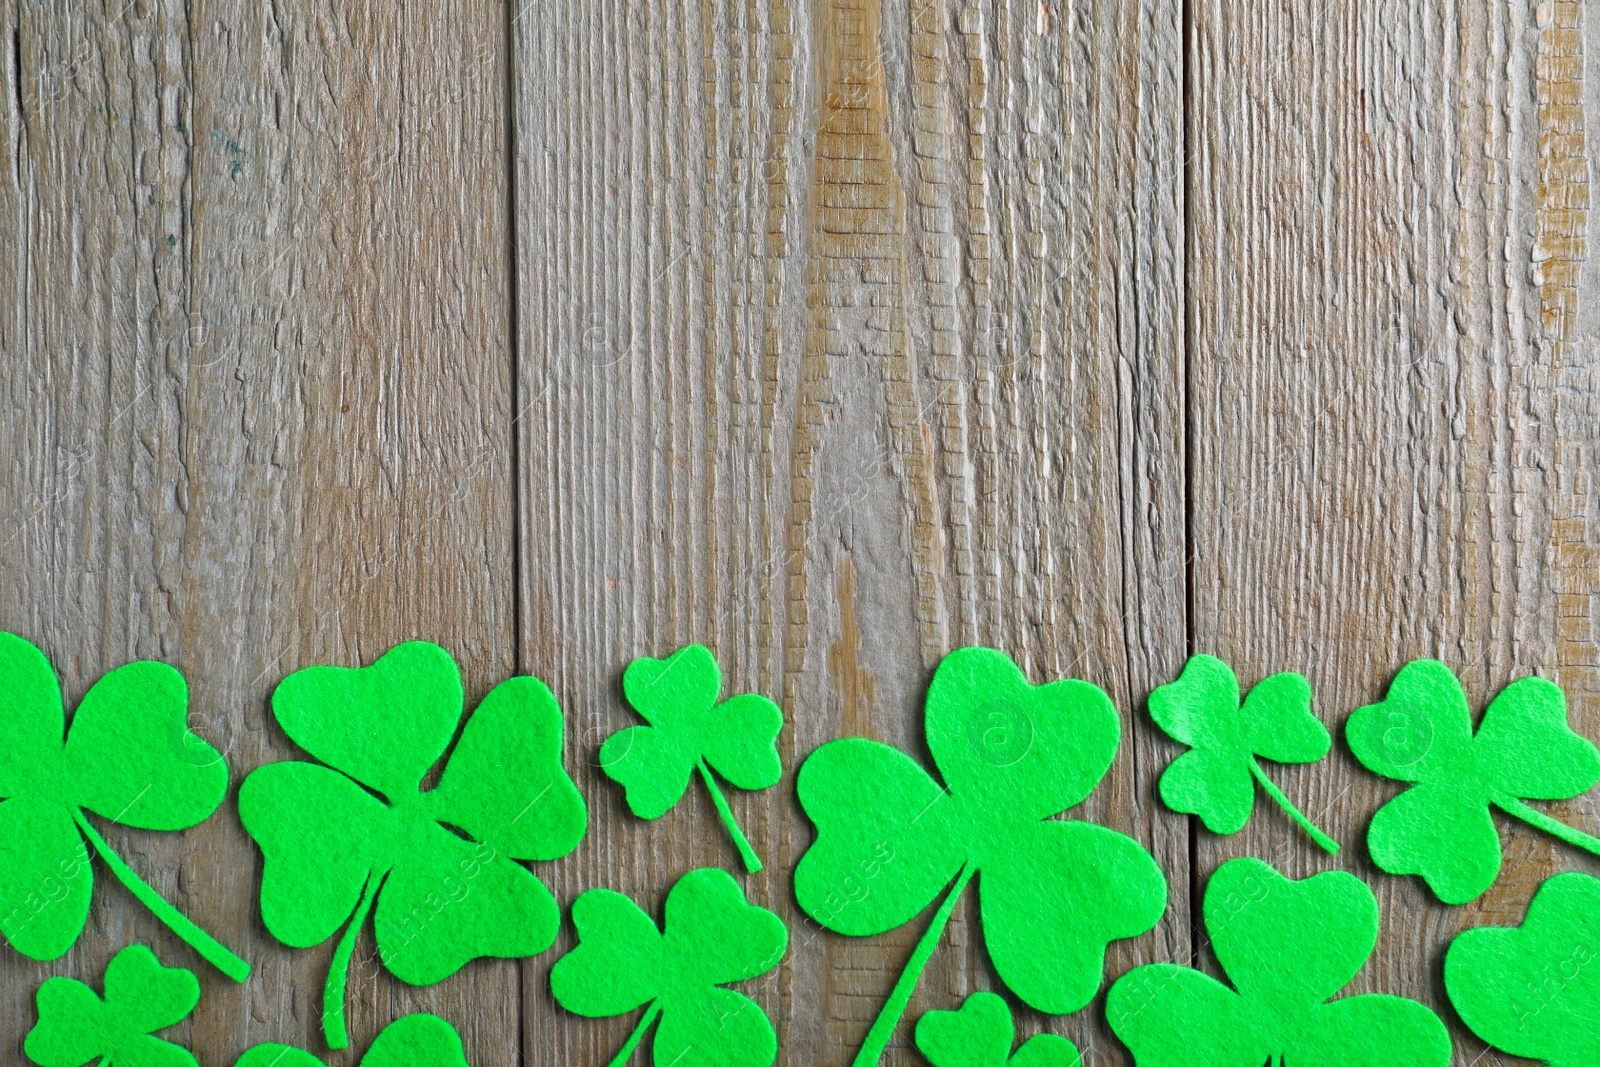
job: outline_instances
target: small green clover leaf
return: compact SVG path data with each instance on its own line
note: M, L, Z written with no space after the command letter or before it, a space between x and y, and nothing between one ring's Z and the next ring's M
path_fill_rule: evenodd
M35 995L40 1019L26 1037L23 1051L41 1067L79 1067L98 1058L100 1067L196 1067L196 1059L186 1050L150 1035L184 1020L198 1003L200 990L196 977L185 969L163 967L149 948L138 944L120 951L106 967L103 999L85 984L60 976L47 979Z
M1119 978L1108 995L1105 1012L1113 1032L1132 1051L1136 1067L1186 1067L1197 1062L1213 1067L1250 1067L1337 1063L1345 1067L1446 1067L1451 1057L1451 1042L1443 1022L1427 1006L1395 995L1371 994L1332 999L1362 968L1375 946L1379 927L1378 902L1364 883L1345 871L1330 871L1297 881L1286 878L1262 860L1246 857L1224 863L1209 881L1203 903L1204 922L1217 958L1233 988L1195 969L1169 964L1144 965Z
M560 911L546 886L516 860L552 860L572 851L584 835L587 815L582 797L561 764L563 719L553 694L535 677L513 677L490 691L469 719L435 787L424 792L419 784L448 747L464 711L459 669L445 649L422 641L397 645L367 668L312 667L290 674L272 694L273 713L291 740L323 763L279 762L254 770L239 789L239 817L264 854L261 906L264 924L277 939L297 949L320 944L345 925L324 990L324 1028L331 1048L345 1048L344 990L349 963L360 928L372 912L380 959L393 975L415 986L441 981L477 957L517 958L538 954L554 943Z
M377 1037L360 1062L360 1067L468 1067L459 1035L448 1022L432 1014L419 1013L403 1017L387 1026ZM307 1052L284 1045L267 1044L253 1047L241 1056L234 1067L324 1067L320 1061Z
M1290 672L1272 675L1253 687L1241 705L1237 677L1226 662L1208 655L1191 656L1178 680L1153 690L1148 701L1153 721L1174 740L1191 748L1167 766L1158 783L1162 800L1171 810L1199 816L1209 831L1228 836L1242 830L1253 810L1256 782L1326 851L1336 854L1340 847L1297 809L1263 771L1256 757L1283 763L1310 763L1323 759L1332 744L1328 731L1312 713L1310 685L1303 676Z
M1525 678L1507 685L1490 704L1475 734L1465 694L1449 668L1435 660L1415 660L1399 670L1383 702L1356 710L1346 724L1346 740L1360 763L1381 776L1414 784L1375 812L1368 829L1368 847L1375 865L1392 874L1420 874L1438 898L1448 904L1465 904L1489 889L1500 872L1502 855L1490 805L1576 846L1600 854L1600 841L1563 824L1519 799L1558 800L1579 796L1600 781L1600 750L1568 727L1564 695L1558 686L1540 678Z
M991 992L981 991L970 995L956 1011L928 1011L918 1020L915 1036L917 1047L934 1067L1081 1067L1081 1059L1075 1046L1066 1038L1052 1034L1038 1034L1011 1055L1015 1032L1011 1012L1003 998Z
M614 1016L649 1006L611 1065L620 1067L628 1061L647 1029L659 1019L652 1048L655 1067L770 1067L777 1054L777 1037L767 1015L753 1000L724 986L763 975L777 967L787 946L787 930L779 916L747 902L738 882L721 869L696 869L685 874L668 893L662 929L626 896L600 888L583 893L572 906L572 917L581 943L556 963L551 972L552 993L566 1010L591 1018Z
M1600 931L1594 919L1600 912L1600 880L1575 871L1547 878L1536 892L1520 927L1482 927L1463 931L1451 944L1445 957L1444 976L1447 995L1469 1029L1489 1045L1515 1056L1543 1061L1551 1067L1593 1067L1600 1062L1600 1031L1594 1023L1600 1014Z
M963 889L980 872L980 920L988 953L1000 980L1030 1006L1052 1013L1076 1012L1092 999L1101 983L1106 947L1112 940L1137 936L1154 928L1166 907L1166 881L1152 856L1130 837L1091 822L1052 818L1081 802L1094 790L1112 763L1121 732L1118 715L1106 693L1085 681L1065 680L1034 687L1007 656L990 648L962 648L947 655L934 674L925 703L925 733L942 786L914 759L887 745L862 738L832 741L813 752L798 774L798 797L818 835L794 872L800 907L827 928L853 937L879 934L908 922L950 887L854 1061L860 1067L878 1062Z
M85 837L120 883L204 958L237 982L249 976L249 965L211 938L150 887L114 852L87 818L86 810L112 823L148 830L183 830L202 822L219 806L227 791L228 771L221 754L187 728L188 689L181 673L165 664L143 660L116 668L100 678L79 702L68 732L61 692L51 665L40 650L20 636L0 632L0 797L0 932L21 954L40 961L60 958L74 945L86 922L93 879Z
M661 660L646 657L634 660L624 672L624 692L629 702L650 725L626 728L609 737L600 750L600 767L610 778L624 786L630 811L642 819L657 819L682 798L692 773L698 770L749 874L762 870L761 861L740 829L712 772L743 790L767 789L778 782L782 770L776 740L783 723L781 708L764 696L746 693L718 703L722 685L721 671L708 648L692 644Z

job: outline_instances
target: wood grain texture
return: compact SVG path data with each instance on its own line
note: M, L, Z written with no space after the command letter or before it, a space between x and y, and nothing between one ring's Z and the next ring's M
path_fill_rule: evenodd
M73 702L101 672L138 656L175 662L190 678L195 724L224 751L235 776L296 752L268 716L267 695L285 673L312 662L364 663L398 640L428 635L458 654L472 699L512 671L514 627L504 20L480 5L355 5L210 3L191 6L122 0L96 7L26 3L4 8L7 110L7 163L0 175L0 306L6 416L0 423L6 550L0 577L0 625L33 638L54 658ZM238 987L203 965L100 871L88 933L64 961L31 965L7 948L0 957L0 1060L17 1061L39 980L59 972L98 982L108 957L135 940L200 973L204 994L193 1020L172 1031L206 1063L230 1063L250 1043L282 1040L321 1052L320 995L332 947L293 953L267 935L258 918L259 856L239 825L231 798L216 816L188 834L107 833L160 890L256 965L253 980ZM358 948L348 1003L355 1053L399 1014L427 1007L453 1019L478 1067L518 1063L516 964L479 962L448 983L415 991L382 974L369 935Z
M1541 877L1600 863L1505 821L1506 873L1479 903L1451 909L1367 862L1364 827L1395 788L1363 772L1340 741L1327 763L1272 774L1346 849L1330 860L1266 803L1243 834L1219 840L1159 807L1154 782L1176 750L1149 727L1144 698L1195 650L1228 657L1247 685L1276 670L1305 671L1335 732L1411 656L1436 655L1457 668L1477 708L1513 677L1540 672L1565 686L1576 728L1600 738L1600 304L1591 267L1589 113L1600 107L1600 81L1584 73L1600 5L1581 3L1057 0L511 0L507 5L0 0L0 623L46 648L73 703L104 670L140 656L173 661L190 677L195 717L236 773L295 754L266 709L275 682L309 662L366 663L397 640L428 636L457 653L472 701L514 670L546 678L569 715L568 762L590 802L592 834L568 860L537 867L563 900L604 884L656 907L682 871L738 861L701 791L654 824L633 819L593 761L603 737L631 721L619 684L627 661L699 640L715 647L731 690L767 692L788 709L783 783L730 801L769 866L745 886L792 924L790 958L752 991L779 1022L784 1063L840 1063L860 1041L928 916L879 939L839 939L798 913L787 874L812 838L793 795L793 769L832 736L877 736L924 758L920 704L932 666L951 646L981 642L1010 650L1034 679L1079 676L1107 687L1124 715L1124 747L1084 813L1144 840L1169 873L1172 902L1159 930L1113 950L1110 974L1151 959L1214 961L1193 918L1206 877L1227 857L1260 854L1299 876L1338 865L1368 879L1385 909L1379 953L1354 986L1421 997L1451 1022L1460 1064L1501 1063L1453 1019L1437 977L1445 944L1460 927L1517 920ZM210 1065L270 1039L320 1051L320 994L331 948L291 953L259 925L259 860L231 806L188 834L107 833L153 884L258 967L248 986L226 983L100 874L88 932L65 960L36 965L0 948L0 1060L17 1059L39 981L59 972L96 981L115 950L140 940L202 975L201 1009L173 1034ZM421 991L388 979L364 937L350 989L353 1050L401 1013L434 1009L459 1026L474 1065L606 1063L633 1022L567 1017L547 993L553 952L524 963L485 962ZM971 899L958 911L905 1019L994 984ZM1068 1033L1091 1064L1127 1062L1095 1006L1064 1020L1024 1013L1021 1030ZM1600 830L1600 800L1553 806L1584 830ZM919 1063L903 1025L887 1062Z
M1354 708L1380 698L1397 667L1416 656L1440 657L1459 673L1476 710L1512 678L1538 672L1563 684L1576 730L1600 735L1593 622L1598 601L1594 280L1585 276L1589 166L1583 114L1595 104L1582 76L1584 35L1595 32L1593 4L1394 3L1367 5L1209 0L1193 6L1189 114L1192 154L1189 238L1195 648L1231 659L1246 685L1277 669L1309 675L1323 719L1338 727ZM1200 835L1196 873L1203 879L1227 856L1265 855L1299 875L1337 865L1358 871L1377 890L1385 921L1377 956L1354 987L1402 992L1423 999L1450 1020L1461 1064L1505 1063L1463 1030L1444 1000L1439 970L1447 940L1466 925L1519 921L1538 880L1560 869L1600 870L1600 863L1509 820L1500 820L1507 861L1500 881L1474 905L1444 908L1417 879L1388 878L1370 865L1363 840L1368 819L1398 789L1362 771L1340 741L1329 764L1275 772L1288 793L1347 847L1335 861L1306 846L1288 820L1268 808L1236 839ZM1593 832L1600 810L1591 798L1553 806L1557 815Z
M786 875L812 837L793 797L792 771L814 747L837 735L875 736L922 755L921 700L932 666L953 645L982 642L1009 648L1036 680L1072 675L1105 685L1125 712L1125 747L1105 785L1083 810L1149 842L1173 877L1173 906L1159 932L1113 951L1112 969L1188 950L1188 825L1154 806L1148 771L1156 749L1135 715L1149 686L1177 669L1184 650L1179 14L1131 1L1087 6L1060 18L1036 5L848 0L620 4L596 0L514 16L524 667L550 680L575 720L593 836L561 873L561 896L604 884L657 906L676 876L697 865L734 863L709 803L697 793L654 825L632 819L592 761L600 739L630 721L617 684L626 661L698 639L716 648L732 686L781 697L793 723L782 739L788 775L776 791L733 801L769 868L745 882L753 898L783 914L794 929L790 960L756 992L779 1021L783 1063L837 1062L860 1042L927 917L885 937L855 940L829 935L798 913ZM537 1062L605 1063L633 1021L575 1021L552 1004L545 959L526 965L525 1044ZM907 1017L992 984L973 907L961 907ZM1116 1056L1094 1009L1059 1023L1097 1062ZM903 1026L889 1062L916 1063Z

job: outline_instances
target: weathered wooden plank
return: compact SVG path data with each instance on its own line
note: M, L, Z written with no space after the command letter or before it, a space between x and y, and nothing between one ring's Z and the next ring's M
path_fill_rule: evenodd
M678 874L700 864L736 864L708 802L697 794L656 824L634 821L592 761L601 738L630 721L617 684L626 661L698 639L716 647L731 685L781 697L794 723L782 739L791 775L772 793L735 799L735 810L769 865L746 889L792 922L794 951L781 973L755 990L779 1022L787 1063L836 1062L862 1038L922 924L867 942L829 936L797 914L786 874L812 838L793 798L792 768L834 735L875 735L921 753L920 701L932 664L953 645L990 642L1014 652L1036 679L1075 675L1106 685L1127 715L1126 750L1087 812L1150 841L1173 876L1173 909L1160 932L1115 953L1112 969L1188 951L1188 826L1154 806L1146 769L1155 751L1136 715L1139 697L1180 664L1184 646L1179 12L1174 5L1111 2L1058 10L1034 4L836 0L810 8L781 0L627 4L593 1L525 6L514 15L523 666L551 681L573 718L593 834L559 880L564 898L601 883L658 903ZM529 1062L604 1062L621 1043L631 1023L575 1021L554 1006L543 959L525 968L525 1033ZM959 913L908 1017L990 983L970 908ZM1094 1008L1061 1023L1098 1061L1113 1056ZM891 1060L914 1063L905 1026Z
M1598 436L1593 276L1584 272L1588 198L1582 39L1595 31L1593 6L1562 2L1510 7L1476 2L1349 4L1213 0L1192 6L1190 267L1195 646L1231 659L1247 684L1275 670L1298 669L1312 678L1320 714L1337 731L1353 708L1380 698L1395 669L1414 656L1438 656L1458 671L1476 708L1513 677L1539 672L1567 688L1575 728L1600 737L1593 624L1600 584L1595 476ZM1600 870L1595 862L1516 824L1501 822L1507 865L1495 889L1467 908L1441 907L1417 879L1388 878L1370 865L1363 842L1370 814L1398 790L1363 771L1341 742L1325 764L1274 773L1286 790L1347 847L1336 861L1323 856L1274 810L1262 810L1240 838L1200 837L1198 876L1237 854L1265 855L1297 875L1336 866L1357 871L1378 891L1385 925L1377 957L1354 986L1419 996L1453 1021L1438 980L1447 940L1466 925L1518 920L1539 879L1559 869ZM1502 1062L1454 1023L1458 1063ZM1554 809L1586 829L1600 828L1600 810L1590 799Z
M121 24L25 5L7 5L6 16L8 163L1 177L0 243L6 261L4 354L7 417L3 421L5 545L0 591L5 628L29 636L52 656L71 704L106 669L139 656L162 657L174 651L170 591L178 584L182 521L178 505L177 404L164 357L177 326L179 264L164 246L164 205L178 200L178 184L159 162L184 137L158 118L163 51L130 48ZM98 863L90 925L74 951L60 963L34 964L7 947L0 951L0 1048L19 1062L21 1037L33 1020L32 992L48 974L98 972L108 957L131 940L153 941L164 953L177 950ZM192 872L188 844L178 835L123 834L109 828L107 839L156 889L183 904L180 883ZM171 28L158 18L145 18L147 39L160 40Z
M836 733L872 733L912 747L926 670L947 646L977 640L1017 650L1036 677L1075 673L1108 685L1128 713L1130 748L1092 812L1150 840L1181 884L1188 872L1184 825L1154 809L1150 788L1170 749L1147 736L1141 695L1177 669L1182 621L1177 13L1132 5L846 5L797 12L773 3L512 10L517 60L520 395L510 398L499 14L203 10L189 24L159 5L110 6L86 19L4 3L7 134L0 163L0 354L6 356L8 565L0 576L0 612L61 660L73 699L105 668L141 654L177 660L237 771L290 751L265 717L264 697L281 673L314 659L357 662L418 632L453 645L477 694L520 662L558 682L585 758L625 718L615 681L630 656L711 639L738 685L781 695L797 713L790 762ZM1192 41L1195 645L1233 659L1247 682L1283 667L1309 672L1330 722L1374 697L1403 658L1435 653L1460 666L1478 704L1516 673L1547 671L1569 688L1579 729L1595 733L1595 378L1581 51L1588 9L1554 1L1532 9L1198 5ZM1434 975L1444 940L1462 924L1515 918L1543 873L1590 862L1509 826L1507 877L1478 906L1451 910L1365 864L1360 833L1387 788L1340 754L1280 779L1350 850L1325 862L1270 809L1242 839L1201 839L1201 876L1230 854L1262 853L1301 873L1337 862L1372 878L1390 915L1379 960L1362 981L1441 1002ZM213 860L252 852L226 815L179 840L112 835L156 881L263 965L245 991L210 976L192 1041L209 1061L259 1039L310 1037L324 959L282 953L253 921L255 880ZM622 1028L557 1019L538 963L486 966L420 995L375 978L353 1004L357 1037L424 1003L464 1025L475 1062L513 1062L517 987L522 986L529 1057L609 1053ZM797 1061L858 1041L916 931L857 945L799 923L795 964L766 989ZM683 868L733 860L702 798L655 826L635 824L590 766L597 835L557 879L565 896L599 880L656 898ZM785 869L810 840L786 787L739 810L773 863L751 891L788 911ZM90 936L59 970L92 975L129 938L185 954L112 887L103 886ZM918 1011L987 981L968 912L926 979ZM512 626L511 420L521 447L523 628ZM1190 900L1179 883L1171 923L1111 965L1184 953ZM26 999L45 973L5 955L0 1023L32 1018ZM1096 1057L1110 1055L1091 1012L1063 1024ZM1600 813L1580 802L1563 813L1592 828Z
M267 715L266 697L283 674L311 662L365 663L397 640L425 635L453 648L474 698L512 671L514 626L504 18L482 5L360 6L219 4L115 3L5 6L7 154L0 182L0 345L7 413L0 425L6 565L0 569L0 625L35 638L61 666L72 701L105 669L142 655L176 662L191 679L195 723L223 748L236 776L294 751ZM200 964L204 995L193 1022L174 1032L206 1063L230 1063L247 1044L279 1039L320 1051L320 994L332 946L296 954L273 942L258 920L259 862L231 803L187 835L107 834L158 887L257 965L254 979L241 988ZM460 1026L474 1065L518 1063L519 974L514 963L479 963L439 986L413 991L381 973L369 936L359 945L349 1001L354 1054L388 1021L410 1010L434 1009ZM97 979L110 955L130 941L150 941L165 959L196 967L198 960L102 875L88 934L64 962L34 966L0 950L0 1049L16 1060L38 981L52 972Z

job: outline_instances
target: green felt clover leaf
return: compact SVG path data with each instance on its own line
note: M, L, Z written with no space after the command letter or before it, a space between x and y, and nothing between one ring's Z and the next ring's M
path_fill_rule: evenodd
M1051 1034L1038 1034L1011 1055L1015 1032L1011 1012L1003 998L991 992L981 991L968 997L957 1011L928 1011L918 1020L915 1036L917 1047L933 1067L1081 1067L1081 1059L1075 1046L1066 1038Z
M1551 1067L1596 1067L1600 1058L1600 880L1573 871L1548 878L1533 897L1521 927L1482 927L1463 931L1450 945L1443 968L1447 995L1469 1029L1489 1045L1516 1056L1543 1061Z
M1272 675L1253 687L1241 705L1238 680L1226 662L1206 654L1190 658L1178 680L1153 690L1148 703L1153 720L1170 738L1191 748L1171 763L1158 781L1162 801L1174 811L1198 815L1211 832L1228 836L1242 829L1253 811L1256 781L1326 852L1337 853L1340 847L1303 815L1261 769L1257 756L1281 763L1311 763L1324 758L1332 743L1327 730L1311 711L1311 689L1305 677L1289 672Z
M387 1026L377 1037L360 1062L360 1067L470 1067L465 1058L460 1037L449 1023L435 1015L420 1013L403 1017ZM241 1056L234 1067L322 1067L321 1061L304 1051L279 1044L266 1044L253 1047Z
M1287 878L1259 859L1247 857L1225 862L1209 881L1203 903L1204 922L1217 958L1233 988L1197 970L1172 964L1143 965L1118 979L1107 996L1106 1013L1113 1032L1132 1051L1136 1067L1260 1067L1265 1063L1286 1065L1338 1064L1342 1067L1446 1067L1451 1058L1451 1042L1443 1022L1426 1005L1401 997L1374 993L1329 1000L1355 977L1375 948L1379 927L1378 902L1364 883L1345 871L1330 871L1297 881Z
M767 789L778 782L782 768L775 741L784 721L779 706L764 696L746 693L718 703L722 685L721 671L708 648L692 644L661 660L646 657L634 660L625 671L623 685L628 701L650 725L626 728L610 736L600 749L600 766L607 775L624 786L630 811L644 819L657 819L681 800L693 772L698 771L749 873L761 871L761 861L739 828L712 771L741 790Z
M787 930L779 916L747 902L739 883L719 869L696 869L685 874L668 893L662 929L626 895L599 888L580 895L571 912L581 942L551 969L551 987L556 1000L567 1010L591 1018L614 1016L649 1006L611 1065L625 1064L650 1026L659 1020L652 1049L655 1067L768 1067L776 1058L777 1037L767 1015L753 1000L724 986L763 975L777 967L787 946Z
M84 842L85 837L112 872L147 908L207 960L238 982L249 976L249 965L206 934L151 888L112 850L86 816L86 810L112 823L148 830L184 830L206 819L219 805L227 792L228 772L221 754L187 728L187 686L180 672L164 664L141 660L104 674L81 699L67 731L61 692L53 670L41 651L20 636L0 632L0 933L23 955L40 960L58 959L74 945L87 920L93 876Z
M1564 695L1558 686L1539 678L1523 678L1508 685L1492 700L1475 734L1470 711L1460 683L1443 663L1417 659L1399 670L1383 702L1356 710L1345 725L1348 745L1363 765L1381 776L1415 784L1382 806L1369 823L1367 844L1375 865L1392 874L1420 874L1440 901L1463 905L1490 888L1501 869L1502 853L1490 805L1576 846L1600 854L1600 842L1524 803L1523 799L1555 800L1576 797L1600 782L1600 750L1568 727Z
M878 1062L964 887L978 873L981 925L988 953L1000 980L1030 1006L1052 1013L1076 1012L1092 999L1100 985L1107 944L1152 930L1166 907L1166 881L1152 857L1132 838L1091 822L1052 818L1085 800L1108 771L1119 743L1119 717L1107 694L1085 681L1065 680L1033 687L1009 657L993 649L963 648L946 655L932 678L925 705L925 734L942 786L915 759L881 742L859 739L834 740L811 753L797 776L798 797L818 836L795 870L799 906L828 929L852 936L877 935L911 920L950 887L856 1058L858 1067Z
M196 1067L196 1060L187 1050L150 1035L184 1020L199 1002L199 981L187 969L163 967L149 948L138 944L120 951L106 967L103 998L81 982L59 976L47 979L36 994L39 1021L28 1034L23 1047L27 1056L42 1067L78 1067L98 1059L100 1067Z
M423 792L419 784L448 747L464 712L459 669L444 648L420 641L397 646L366 668L311 667L287 676L272 695L273 713L291 740L323 763L280 762L254 770L239 789L240 819L263 853L262 918L270 933L293 948L317 946L345 925L324 990L324 1028L331 1048L346 1047L343 1003L347 969L359 931L372 911L379 955L390 973L416 986L441 981L476 957L525 958L551 946L559 926L559 909L544 883L516 861L557 859L575 849L587 829L585 802L561 765L563 719L552 693L535 677L513 677L491 690L469 718L435 788Z

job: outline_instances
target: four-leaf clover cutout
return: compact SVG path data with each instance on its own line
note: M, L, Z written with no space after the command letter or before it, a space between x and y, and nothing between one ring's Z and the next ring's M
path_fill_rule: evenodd
M68 731L60 688L49 662L36 646L13 634L0 632L0 932L21 954L46 961L66 954L86 923L94 877L83 839L88 840L114 875L156 916L213 965L238 982L249 976L249 965L206 934L149 886L113 851L86 816L89 811L113 823L145 830L174 831L196 826L212 814L227 794L228 772L221 754L187 728L188 690L182 674L166 664L141 660L102 675L80 701Z
M628 808L639 818L657 819L680 801L695 770L699 773L749 873L760 872L762 863L736 822L714 775L743 790L767 789L778 782L782 771L776 740L783 724L782 710L771 700L758 694L739 695L718 703L722 686L721 672L709 649L692 644L661 660L645 657L634 660L624 672L623 687L628 701L649 725L625 728L609 737L600 749L600 766L607 775L625 787Z
M1450 945L1444 963L1445 988L1452 1003L1469 1029L1489 1045L1516 1056L1539 1060L1553 1067L1593 1067L1600 1062L1600 968L1595 965L1600 956L1600 880L1577 871L1549 877L1536 892L1520 927L1481 927L1463 931Z
M1254 686L1241 704L1238 680L1227 663L1208 654L1191 657L1177 680L1152 691L1148 703L1153 721L1172 739L1191 748L1168 765L1158 783L1163 802L1175 811L1199 816L1209 831L1226 836L1241 831L1253 812L1256 782L1326 851L1337 854L1339 846L1302 814L1262 770L1257 756L1280 763L1313 763L1325 757L1332 743L1329 732L1311 711L1311 687L1304 677L1291 671L1272 675Z
M1086 799L1109 769L1119 742L1119 716L1106 693L1086 681L1064 680L1034 687L1003 652L965 647L947 655L934 674L925 703L925 739L943 784L911 757L884 743L856 738L831 741L811 754L797 776L798 797L818 835L793 875L800 908L830 930L853 936L878 935L911 920L950 887L856 1058L857 1065L877 1063L965 885L979 875L980 917L988 954L1001 981L1028 1005L1053 1014L1078 1011L1100 987L1107 943L1143 934L1156 926L1166 906L1167 884L1153 857L1131 837L1091 822L1053 818Z
M1447 1067L1452 1047L1443 1022L1427 1006L1395 995L1369 994L1329 1000L1354 978L1374 950L1379 928L1378 902L1364 883L1345 871L1330 871L1298 881L1288 879L1261 860L1245 856L1222 865L1208 882L1203 905L1204 921L1214 952L1233 988L1200 971L1170 963L1138 967L1114 983L1106 1002L1107 1018L1116 1036L1131 1049L1137 1067L1246 1067L1339 1064L1343 1067Z
M626 1063L650 1026L657 1023L652 1057L656 1067L769 1067L777 1052L777 1037L765 1012L747 996L724 986L766 974L778 965L787 946L787 930L779 916L748 902L735 879L720 869L697 869L684 874L667 895L662 929L627 896L605 889L588 890L575 901L571 915L581 943L553 966L550 981L555 999L569 1011L591 1018L619 1015L649 1006L613 1062L613 1067Z
M918 1049L933 1067L1081 1067L1081 1059L1075 1046L1066 1038L1052 1034L1039 1034L1028 1040L1012 1055L1015 1027L1010 1010L1003 998L993 992L981 991L970 995L956 1011L930 1010L918 1020L915 1037Z
M1465 904L1488 890L1500 872L1502 853L1491 805L1580 848L1600 854L1600 842L1524 803L1522 799L1555 800L1576 797L1600 782L1600 750L1568 727L1564 694L1555 684L1539 678L1524 678L1507 685L1490 703L1475 734L1464 690L1447 666L1435 660L1414 660L1399 671L1381 703L1357 709L1346 723L1346 737L1352 752L1362 764L1379 775L1415 784L1382 806L1369 823L1368 846L1375 865L1392 874L1420 874L1439 899L1449 904Z
M331 1048L346 1047L343 1007L345 976L359 930L373 911L377 946L386 969L405 982L420 985L441 981L476 957L527 957L551 946L559 928L560 910L545 885L517 860L553 860L573 851L585 833L587 815L583 799L562 766L563 719L552 693L535 677L514 677L493 688L468 719L435 787L424 792L420 783L449 746L464 711L460 671L446 650L426 642L397 645L368 668L311 667L289 675L272 695L272 712L290 739L322 763L280 762L254 770L239 790L239 816L265 856L260 901L265 925L282 943L302 948L320 944L345 925L324 992L324 1029Z
M100 1067L196 1067L196 1060L187 1050L151 1035L184 1020L199 1002L200 986L194 974L184 969L163 967L149 947L137 945L122 949L106 967L103 998L81 982L58 976L47 979L35 994L40 1019L27 1036L23 1046L27 1056L42 1067L78 1067L98 1059Z

